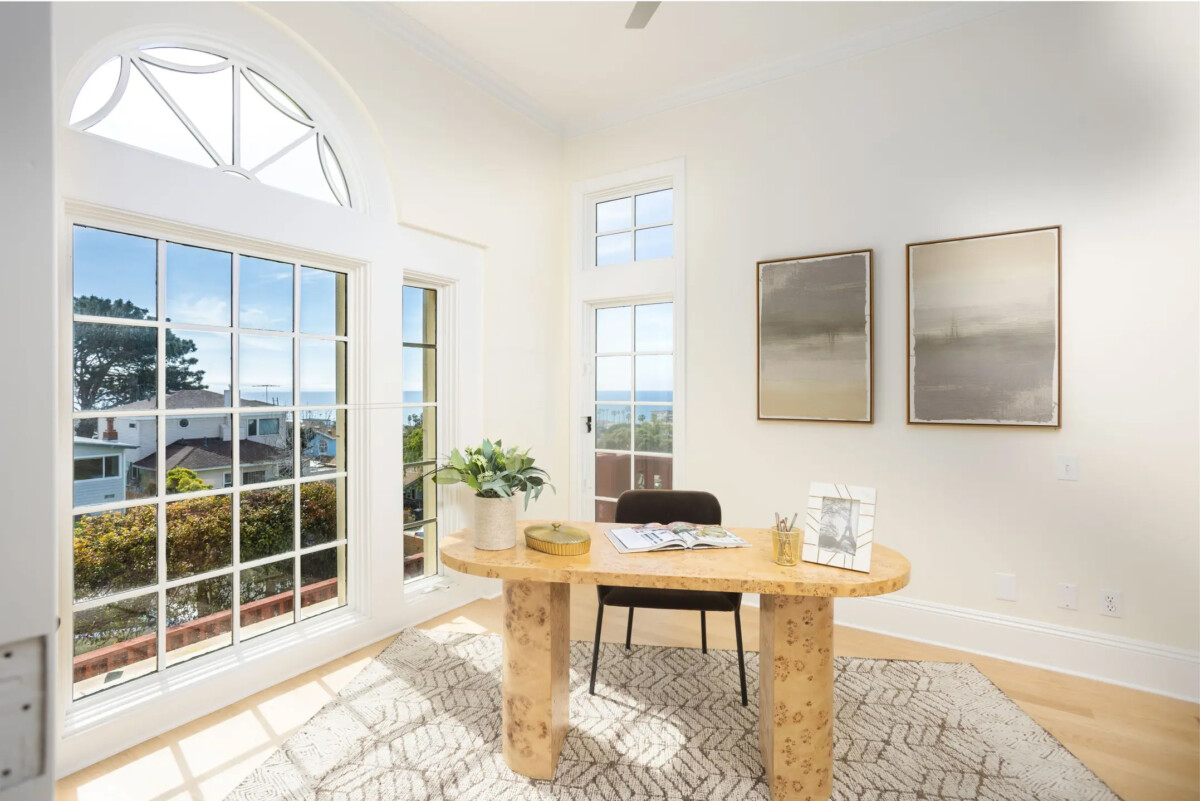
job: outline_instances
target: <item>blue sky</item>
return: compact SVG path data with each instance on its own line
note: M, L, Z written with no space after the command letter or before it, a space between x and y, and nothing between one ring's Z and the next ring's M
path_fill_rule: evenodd
M231 325L231 309L232 257L230 253L187 246L169 242L166 246L166 317L170 322L226 326Z
M93 295L104 298L123 299L148 310L150 319L156 318L156 240L77 226L74 229L74 297Z
M239 324L246 327L278 331L291 331L293 327L293 265L252 257L244 256L240 259L239 296Z

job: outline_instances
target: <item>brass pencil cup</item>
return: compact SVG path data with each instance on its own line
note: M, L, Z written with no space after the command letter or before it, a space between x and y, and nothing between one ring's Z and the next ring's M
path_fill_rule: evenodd
M794 566L799 563L802 544L802 530L782 531L771 528L773 560L777 564L785 566Z

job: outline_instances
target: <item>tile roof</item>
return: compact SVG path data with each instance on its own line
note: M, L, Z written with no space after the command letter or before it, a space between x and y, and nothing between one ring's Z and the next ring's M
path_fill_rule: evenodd
M225 407L225 398L223 393L200 389L189 389L167 394L166 409L220 408ZM141 400L112 407L108 410L117 411L153 410L157 408L156 400ZM242 398L240 403L244 407L273 407L276 405L260 401Z
M181 439L166 445L166 468L168 472L178 466L195 471L230 467L232 463L232 442L215 438L200 438L196 439ZM242 466L280 462L290 458L288 451L243 438L240 442L240 461ZM151 454L133 463L139 468L153 470L157 468L157 454Z

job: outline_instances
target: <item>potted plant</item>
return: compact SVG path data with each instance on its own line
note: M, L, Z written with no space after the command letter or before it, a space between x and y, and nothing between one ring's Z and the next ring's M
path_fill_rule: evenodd
M554 489L545 470L534 466L534 459L516 447L505 450L500 440L493 443L485 438L478 448L453 449L447 463L433 470L434 483L446 485L464 483L475 492L475 547L487 550L500 550L512 547L516 544L515 495L524 491L526 510L531 499L537 500L545 486Z

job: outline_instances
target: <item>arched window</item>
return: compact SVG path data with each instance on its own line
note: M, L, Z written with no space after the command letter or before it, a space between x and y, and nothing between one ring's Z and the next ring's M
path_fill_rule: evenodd
M324 129L287 92L239 59L191 48L155 46L132 50L109 59L92 73L79 91L70 116L71 127L196 164L342 206L351 206L350 192L343 171Z

